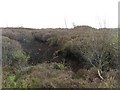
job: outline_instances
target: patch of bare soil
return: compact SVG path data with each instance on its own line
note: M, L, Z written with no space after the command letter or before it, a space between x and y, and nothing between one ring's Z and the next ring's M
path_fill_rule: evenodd
M47 61L51 61L49 60L53 59L53 55L54 53L57 49L57 47L53 47L41 42L33 41L35 42L33 42L26 44L27 43L22 44L22 45L24 49L30 56L30 61L29 59L28 64L33 65L37 65L35 64L41 63Z

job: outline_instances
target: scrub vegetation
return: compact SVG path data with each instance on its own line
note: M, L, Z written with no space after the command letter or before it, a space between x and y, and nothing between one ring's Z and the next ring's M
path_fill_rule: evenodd
M118 51L119 47L118 38L118 30L116 29L111 29L105 28L97 29L87 26L77 26L75 27L70 29L62 28L58 28L54 29L50 28L46 29L42 29L20 28L2 28L2 48L3 56L2 54L3 60L3 88L118 88L119 86L119 80L118 76L120 72L119 72L118 68L119 64L118 55L119 55Z

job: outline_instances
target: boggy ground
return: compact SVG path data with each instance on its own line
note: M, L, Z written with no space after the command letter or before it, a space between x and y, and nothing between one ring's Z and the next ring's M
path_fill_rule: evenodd
M40 87L46 88L50 87L51 88L60 88L64 87L81 88L115 88L119 86L118 79L117 80L118 69L116 66L118 65L117 60L117 50L118 46L117 39L118 41L117 34L117 30L107 29L97 29L87 26L77 26L77 27L70 29L39 29L17 28L3 28L3 35L2 33L3 39L3 87L10 88L19 88L17 87L24 88L37 87L42 88ZM92 62L97 66L98 61L94 61L101 55L102 56L101 58L103 63L106 64L103 68L102 72L103 80L101 80L97 72L97 69L91 65L90 60L94 60Z

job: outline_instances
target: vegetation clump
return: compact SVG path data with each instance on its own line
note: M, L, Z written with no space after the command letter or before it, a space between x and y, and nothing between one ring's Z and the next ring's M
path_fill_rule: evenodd
M15 66L16 68L20 68L24 67L27 63L27 61L30 57L30 56L26 54L22 48L22 47L19 42L8 38L8 37L3 36L2 39L3 39L2 42L3 40L2 45L2 54L3 62L2 60L3 66L9 65L11 66Z
M119 73L120 73L118 69L119 64L118 55L119 42L118 41L118 32L117 30L107 29L97 29L85 26L81 26L70 29L54 29L34 30L30 29L18 28L17 30L13 29L3 30L2 40L3 40L2 44L3 60L3 87L16 88L32 88L36 87L41 88L63 88L67 87L72 88L118 88L119 86L118 81L119 83L118 77Z

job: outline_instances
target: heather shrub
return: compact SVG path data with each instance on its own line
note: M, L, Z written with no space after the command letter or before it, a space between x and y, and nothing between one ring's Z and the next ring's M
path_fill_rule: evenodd
M73 79L78 79L83 78L81 79L86 80L88 76L88 70L86 69L79 69L78 72L74 73L72 76Z
M108 30L109 31L102 30L104 31L89 31L88 33L84 33L81 35L80 33L79 37L77 37L68 41L63 45L62 50L63 50L65 55L68 55L70 52L74 57L75 58L79 60L81 60L82 57L85 61L89 62L89 64L96 67L102 68L104 68L100 66L115 68L113 67L116 67L118 56L118 47L116 39L116 37L112 32Z
M106 74L106 78L103 80L99 79L97 76L96 69L94 68L88 69L90 70L84 69L79 70L79 72L75 73L74 73L69 69L56 69L54 68L57 63L43 63L35 66L30 66L21 70L18 70L13 67L14 68L8 67L4 67L3 70L4 70L3 75L3 88L15 88L13 87L20 88L116 88L118 86L117 81L115 78L116 74L116 71L114 70L104 73Z
M50 37L47 41L50 46L58 46L57 37L56 35L56 37L54 36L52 37Z
M17 62L19 67L21 68L25 66L23 65L26 65L28 60L30 59L30 56L26 54L23 50L16 50L13 55L15 56L13 56Z
M17 41L23 42L26 43L32 42L34 39L31 32L29 31L25 31L27 30L18 32L20 34L16 37L18 37Z
M80 51L84 58L86 58L86 60L87 60L96 67L100 69L104 69L102 68L107 65L107 67L112 68L116 66L116 64L118 57L118 48L117 43L115 43L116 41L112 39L114 39L114 35L113 37L112 32L108 31L98 31L100 32L95 32L91 33L91 37L90 37L86 40L84 40L84 47L80 45L80 47L79 45Z
M76 27L75 29L71 30L62 30L64 31L56 30L48 30L18 31L10 31L10 33L6 32L3 33L3 45L3 65L4 68L6 64L10 66L6 66L6 67L10 69L4 69L4 78L3 76L4 84L3 82L4 87L9 87L26 88L30 87L32 88L36 87L43 88L75 88L114 88L119 86L116 77L117 72L116 69L119 63L118 62L118 33L115 31L110 30L102 29L97 30L92 28L90 29L86 27L80 29L80 27ZM48 63L44 63L38 64L34 66L25 67L20 70L18 70L14 67L22 67L24 66L26 62L30 57L25 53L20 44L22 42L24 42L24 38L26 39L25 42L29 42L30 41L31 43L24 43L26 46L30 44L32 45L34 46L34 40L36 43L36 41L42 43L39 48L39 44L38 42L36 47L31 48L31 55L35 52L33 52L34 48L38 53L39 54L34 57L39 57L40 54L43 57L48 57L47 54L43 55L39 53L39 50L44 51L44 50L40 50L44 47L41 45L46 45L45 49L47 53L47 48L51 53L55 52L53 56L59 57L53 61L60 59L61 61L59 62L66 61L63 63L54 63L56 62ZM12 66L14 66L12 71L10 68ZM51 51L51 47L53 50L55 46L55 50ZM33 44L32 43L32 39L33 40ZM7 36L8 34L8 37L4 37Z
M105 74L106 78L105 80L104 78L104 81L100 83L99 84L98 88L118 88L119 86L118 82L116 78L117 71L113 70L108 71L110 72L105 73L106 75Z
M5 36L9 37L11 39L15 40L26 43L31 42L35 39L33 37L31 31L21 30L23 29L19 30L3 30L3 31L2 35Z
M16 41L8 38L9 37L2 36L3 41L2 42L2 53L3 63L3 67L5 65L9 65L14 66L18 68L19 68L27 64L27 59L28 61L29 57L23 50L19 42Z
M47 42L48 38L52 37L51 36L51 32L41 31L37 31L33 32L34 39L39 42L43 42L43 43Z
M68 36L66 36L66 33L68 32L64 31L59 31L55 30L57 31L51 30L52 31L46 30L44 31L40 30L38 31L33 32L34 39L39 42L45 43L49 45L50 46L55 46L62 47L63 44L69 39L71 38Z

